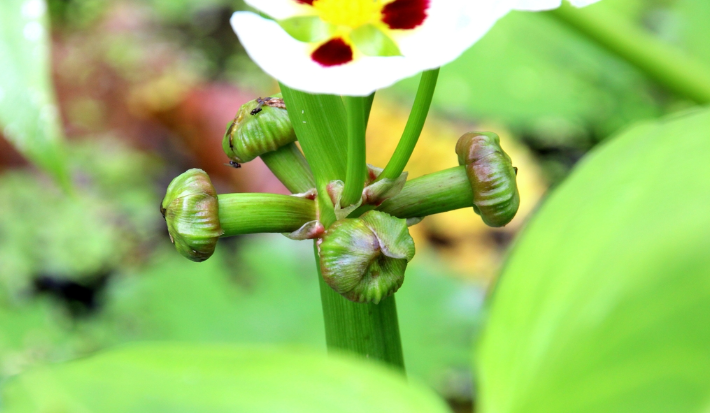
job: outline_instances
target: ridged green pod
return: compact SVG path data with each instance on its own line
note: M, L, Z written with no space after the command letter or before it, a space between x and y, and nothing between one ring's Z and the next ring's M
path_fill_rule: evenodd
M339 220L328 229L319 244L320 268L325 281L336 291L349 300L359 302L379 303L382 299L396 292L403 283L407 263L413 258L415 251L414 242L407 229L406 220L397 218L379 211L371 211L363 214L360 218Z
M242 105L234 119L228 127L222 142L224 153L233 161L239 163L246 163L263 154L275 151L281 147L296 141L296 136L280 94L278 94L271 98L253 100Z
M200 262L205 260L213 254L218 239L223 233L219 219L218 197L208 175L202 169L190 169L173 180L168 187L160 208L162 214L166 221L171 240L182 255L193 261Z
M473 207L475 212L480 215L485 223L492 227L500 227L509 223L518 211L520 199L516 181L516 170L513 166L511 159L501 148L498 135L490 132L470 132L465 134L458 140L456 148L459 164L465 166L467 175L473 191Z

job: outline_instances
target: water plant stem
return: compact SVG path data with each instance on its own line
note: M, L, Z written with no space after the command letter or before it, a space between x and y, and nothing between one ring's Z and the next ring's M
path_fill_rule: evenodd
M394 295L382 300L379 304L355 303L347 300L326 284L322 277L318 266L319 281L326 334L326 341L329 351L339 351L344 350L359 354L366 358L380 361L404 371L404 363L397 314L396 303ZM318 262L318 250L316 246L313 251Z
M429 111L436 86L439 72L439 67L422 73L416 96L405 127L399 142L391 158L377 180L384 179L394 179L400 176L404 170L411 156L420 136ZM362 205L350 214L350 217L358 217L366 212L375 208L373 205Z
M547 13L629 63L672 92L684 98L703 104L710 102L710 69L674 48L657 39L631 22L605 9L602 5L578 9L564 3L562 7Z
M303 193L316 186L313 175L305 158L298 147L295 143L290 143L272 152L265 153L260 156L263 161L272 172L284 185L287 189L293 193Z
M422 73L419 85L413 105L407 122L399 142L395 150L393 155L380 175L377 179L394 179L400 176L407 164L418 141L429 111L437 82L439 71L439 67Z
M289 112L289 116L314 175L318 191L318 219L328 228L335 220L333 209L325 188L330 181L338 179L345 180L346 171L347 147L346 115L341 98L327 95L313 95L293 90L281 84L281 89ZM347 300L338 294L325 284L319 272L318 274L325 325L326 340L329 351L349 351L369 359L380 360L402 370L404 366L400 340L395 301L393 297L383 300L379 305L355 303ZM314 245L316 264L320 263L317 249Z
M419 177L408 181L400 193L394 197L385 201L377 209L399 218L410 218L421 217L463 208L473 208L473 193L464 166L459 166Z
M293 196L263 193L235 193L218 195L219 214L220 226L224 232L223 237L254 233L278 233L291 232L300 228L305 223L316 219L315 201Z
M348 141L346 179L341 201L341 207L345 207L359 202L361 198L367 171L366 162L366 152L365 129L368 104L368 97L360 97L344 96L343 99L345 105L347 116L347 125Z

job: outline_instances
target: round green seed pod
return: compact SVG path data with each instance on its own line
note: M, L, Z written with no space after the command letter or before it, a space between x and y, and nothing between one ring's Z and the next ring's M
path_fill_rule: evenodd
M413 258L415 251L414 242L408 231L405 219L399 219L379 211L369 211L359 218L339 220L330 227L319 242L320 269L325 281L336 291L349 300L356 302L378 303L384 298L395 293L402 285L407 264Z
M224 152L234 163L246 163L263 154L275 151L281 147L296 141L297 139L286 109L280 94L272 97L250 101L242 105L234 119L227 129L222 142Z
M202 169L190 169L173 180L168 187L160 208L162 214L166 221L171 240L180 254L193 261L200 262L205 260L212 255L219 237L224 233L220 225L218 199L216 192L207 174Z
M520 199L516 181L517 170L513 167L511 159L501 148L498 135L490 132L470 132L465 134L458 140L456 148L459 164L465 166L467 175L473 191L473 207L475 212L480 215L485 223L492 227L500 227L509 223L518 211Z

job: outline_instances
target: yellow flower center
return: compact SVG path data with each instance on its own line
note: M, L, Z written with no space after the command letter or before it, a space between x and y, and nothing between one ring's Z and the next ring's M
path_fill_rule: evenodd
M384 1L380 0L314 0L313 6L323 20L334 25L345 26L352 28L356 28L366 24L380 20Z

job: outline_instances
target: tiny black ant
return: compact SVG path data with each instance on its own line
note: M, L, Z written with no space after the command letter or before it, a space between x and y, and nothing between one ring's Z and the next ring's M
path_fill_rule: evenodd
M262 98L260 96L257 100L258 106L254 109L250 111L250 115L255 115L262 111L262 107L265 105L267 106L285 109L285 105L283 99L271 97Z
M229 163L225 163L225 165L230 166L237 169L240 168L241 168L241 164L235 161L230 161Z

